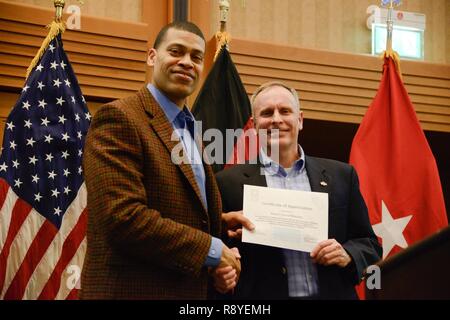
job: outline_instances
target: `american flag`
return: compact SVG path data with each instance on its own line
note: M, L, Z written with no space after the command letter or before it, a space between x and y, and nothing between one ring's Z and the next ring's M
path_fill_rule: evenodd
M60 35L51 41L41 59L28 77L19 99L6 121L2 151L0 161L0 299L71 299L77 296L77 286L83 262L86 245L85 235L87 218L86 199L86 190L82 173L82 159L85 136L89 126L91 117L71 66L65 53Z

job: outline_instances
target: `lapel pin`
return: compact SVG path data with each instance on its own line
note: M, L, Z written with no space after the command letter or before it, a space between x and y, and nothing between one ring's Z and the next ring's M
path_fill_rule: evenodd
M328 185L325 181L321 181L320 184L320 185L324 186L324 187Z

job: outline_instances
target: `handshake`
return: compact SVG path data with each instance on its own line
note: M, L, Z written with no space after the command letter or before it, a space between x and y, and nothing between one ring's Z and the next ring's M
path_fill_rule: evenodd
M235 288L237 284L241 270L240 255L238 248L228 248L224 243L220 262L218 266L210 271L211 277L212 275L215 289L220 293L224 294ZM254 225L247 218L243 216L242 211L237 212L222 213L222 218L225 222L228 228L228 236L231 238L240 238L242 235L242 226L249 230L254 230Z

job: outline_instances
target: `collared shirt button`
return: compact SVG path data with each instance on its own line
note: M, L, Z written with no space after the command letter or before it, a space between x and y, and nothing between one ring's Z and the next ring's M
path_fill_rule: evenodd
M216 254L216 250L214 249L212 249L211 252L212 255L215 255Z

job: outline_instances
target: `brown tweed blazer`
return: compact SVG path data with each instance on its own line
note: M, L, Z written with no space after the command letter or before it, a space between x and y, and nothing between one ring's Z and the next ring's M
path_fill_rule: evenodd
M145 86L133 96L102 106L94 117L86 139L84 155L84 172L88 195L88 215L87 252L82 273L80 299L207 299L208 276L206 268L202 267L209 249L212 235L219 237L221 226L220 222L221 208L220 196L211 167L205 164L208 213L202 203L200 193L190 164L174 165L171 160L171 150L179 143L171 140L173 129L162 110Z

